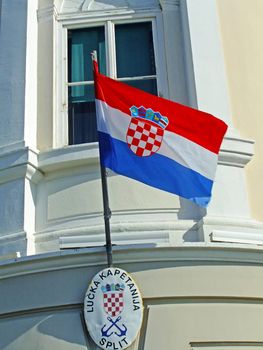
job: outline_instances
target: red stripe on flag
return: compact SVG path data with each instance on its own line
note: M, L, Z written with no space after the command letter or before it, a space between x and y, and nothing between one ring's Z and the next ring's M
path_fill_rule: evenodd
M125 84L102 75L95 70L95 82L96 98L105 102L112 107L120 110L126 114L130 115L130 107L134 106L139 107L151 108L153 111L158 112L169 119L169 123L166 129L184 137L198 144L214 153L218 153L224 135L227 129L227 125L221 120L208 113L197 110L142 91L136 88L131 87Z

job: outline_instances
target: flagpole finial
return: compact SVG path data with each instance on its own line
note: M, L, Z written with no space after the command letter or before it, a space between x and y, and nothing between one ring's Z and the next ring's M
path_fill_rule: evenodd
M93 61L97 62L97 51L95 50L91 52L91 57Z

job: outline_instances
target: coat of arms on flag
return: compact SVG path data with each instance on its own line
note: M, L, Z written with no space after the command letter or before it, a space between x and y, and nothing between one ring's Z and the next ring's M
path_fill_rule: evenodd
M94 75L96 95L97 121L101 162L103 166L112 170L118 174L123 175L151 186L183 197L203 207L207 207L211 197L220 148L227 126L224 121L212 115L148 93L118 81L114 80L99 73L97 63L94 63Z
M141 157L150 156L158 151L161 145L163 137L164 130L169 122L168 118L163 116L158 112L154 112L151 108L146 109L146 108L142 106L138 108L136 106L132 106L130 109L132 117L127 131L126 138L129 147L136 155Z

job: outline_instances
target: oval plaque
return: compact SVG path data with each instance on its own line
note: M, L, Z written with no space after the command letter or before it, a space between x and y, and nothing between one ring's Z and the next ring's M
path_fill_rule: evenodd
M84 315L87 328L91 337L97 345L103 349L112 350L124 349L131 345L136 338L141 327L143 315L143 305L141 295L137 286L131 276L125 271L119 268L111 267L103 270L96 274L92 280L86 293L84 301Z

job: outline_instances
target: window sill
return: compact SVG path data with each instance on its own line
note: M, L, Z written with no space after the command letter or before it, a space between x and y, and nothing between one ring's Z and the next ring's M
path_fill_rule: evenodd
M78 166L89 165L99 165L99 155L98 142L93 143L88 143L84 144L74 145L67 146L63 148L55 149L39 154L39 161L38 166L40 171L44 173L55 171Z

